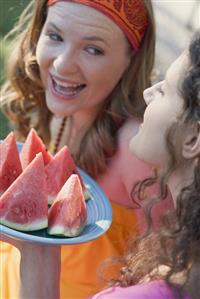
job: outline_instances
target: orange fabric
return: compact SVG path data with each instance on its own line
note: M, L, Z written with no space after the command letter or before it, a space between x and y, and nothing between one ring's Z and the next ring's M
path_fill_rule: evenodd
M129 40L133 48L137 51L139 48L142 39L145 33L146 29L148 25L148 17L146 8L144 4L143 0L115 0L111 1L105 0L63 0L69 2L69 1L78 3L86 5L94 8L102 12L112 19L122 30L125 34ZM59 1L64 1L62 0L48 0L48 4L49 6Z
M117 204L112 204L113 212L113 222L111 227L106 233L96 240L83 244L71 246L62 246L62 265L60 287L61 285L61 299L85 299L99 291L101 287L97 274L97 270L102 261L109 257L123 254L126 241L136 230L136 217L133 210L129 209ZM18 299L19 283L19 263L20 259L19 252L13 247L5 243L1 243L1 283L0 287L1 291L0 296L1 299Z

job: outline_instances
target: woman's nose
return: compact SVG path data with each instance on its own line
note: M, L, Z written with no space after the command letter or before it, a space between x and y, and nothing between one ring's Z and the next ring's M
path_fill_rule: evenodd
M153 87L151 87L146 89L145 89L143 93L143 97L145 101L146 104L149 105L153 99L152 94L153 96Z
M65 50L58 54L55 58L53 64L55 70L57 74L64 75L73 74L77 72L78 68L78 64L76 56L73 50L71 49L65 49Z

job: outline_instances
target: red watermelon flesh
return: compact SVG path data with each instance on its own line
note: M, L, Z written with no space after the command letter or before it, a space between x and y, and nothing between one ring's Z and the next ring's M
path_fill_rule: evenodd
M44 162L45 166L46 165L52 160L52 156L51 155L47 150L43 142L34 129L32 128L29 133L22 148L20 155L23 169L25 169L30 162L35 158L36 154L40 153L41 152L43 156Z
M40 152L21 174L13 183L4 193L0 198L0 223L12 228L23 231L30 231L42 229L48 226L48 203L46 191L46 182L44 168L44 164L42 155Z
M22 172L22 168L18 151L17 147L16 142L15 136L13 132L11 132L0 145L0 193L6 191L7 189L15 180L21 173Z
M68 146L64 146L53 158L45 168L46 178L47 184L48 204L52 204L56 196L61 189L64 184L76 168L76 167L69 151L67 147Z
M57 196L56 199L49 210L48 221L48 233L54 235L63 235L69 237L73 237L79 235L85 226L87 219L87 210L85 200L83 194L81 184L78 175L72 174L60 191Z

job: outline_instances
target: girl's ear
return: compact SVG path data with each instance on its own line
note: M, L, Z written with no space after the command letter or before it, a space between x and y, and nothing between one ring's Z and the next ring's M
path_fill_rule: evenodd
M198 156L200 156L200 121L199 121L189 127L187 131L185 137L183 141L182 154L185 159L190 159L195 158Z

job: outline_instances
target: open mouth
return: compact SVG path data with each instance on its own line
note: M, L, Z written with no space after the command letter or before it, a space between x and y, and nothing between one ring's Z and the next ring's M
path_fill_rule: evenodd
M66 97L73 96L74 96L80 93L86 86L86 84L72 84L58 81L51 77L52 81L53 88L54 92L58 94Z

